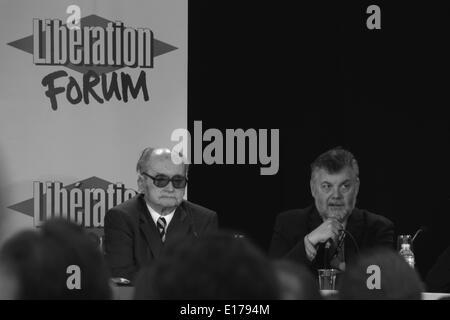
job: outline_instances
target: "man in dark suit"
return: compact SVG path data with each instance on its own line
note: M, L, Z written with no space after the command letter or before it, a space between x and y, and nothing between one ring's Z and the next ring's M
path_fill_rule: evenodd
M351 260L359 251L373 247L380 246L394 247L394 224L386 218L355 207L356 200L360 185L358 164L353 155L348 151L341 148L336 148L326 152L318 157L311 165L311 175L310 186L315 205L302 209L291 210L280 214L277 219L269 252L270 256L276 258L284 257L308 265L311 269L326 268L334 268L344 271L346 262Z
M435 263L429 271L425 279L426 286L428 291L433 292L443 292L450 293L450 246L444 250L444 251L438 258Z
M187 201L183 200L187 179L188 166L179 156L167 149L159 149L147 148L142 153L137 165L139 194L131 199L109 210L105 217L105 256L110 268L112 277L120 277L132 280L141 267L158 258L165 245L173 241L179 241L187 237L198 237L207 232L217 229L217 214L210 210Z

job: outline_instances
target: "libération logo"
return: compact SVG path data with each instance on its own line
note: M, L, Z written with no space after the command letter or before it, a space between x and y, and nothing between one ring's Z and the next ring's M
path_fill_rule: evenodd
M85 104L89 104L90 99L103 103L110 100L114 95L117 100L127 102L130 94L135 100L141 92L145 102L149 100L146 70L154 67L154 58L178 48L156 39L152 30L148 28L134 28L125 26L122 21L111 21L96 15L90 15L80 19L80 9L76 6L71 6L79 9L67 19L67 24L63 24L60 19L33 19L33 35L8 43L11 46L29 53L33 55L33 63L37 66L61 66L82 73L81 85L77 79L64 70L59 70L52 72L43 78L41 82L45 90L45 95L49 98L52 110L58 110L57 97L65 92L66 100L72 104L78 104L83 100ZM132 77L125 72L121 72L119 77L115 71L125 67L143 69L134 83ZM60 86L61 80L65 80L65 86Z
M33 190L33 198L28 199L19 203L9 206L8 208L25 214L34 218L34 225L37 227L41 226L45 221L54 218L63 218L74 222L86 228L103 228L105 215L108 210L117 205L135 196L138 193L132 189L126 189L123 183L112 183L94 176L90 178L65 186L60 181L34 181L32 186Z

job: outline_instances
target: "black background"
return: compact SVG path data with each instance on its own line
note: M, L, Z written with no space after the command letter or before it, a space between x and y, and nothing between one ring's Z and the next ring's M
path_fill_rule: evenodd
M374 2L280 2L242 1L228 2L194 0L189 2L188 115L189 130L193 133L193 121L202 121L204 131L209 128L225 129L280 128L280 167L277 175L261 177L259 165L193 165L190 173L189 200L218 211L220 227L233 229L248 235L264 250L268 249L276 215L285 209L305 207L312 203L309 187L309 165L320 153L339 145L351 150L359 161L361 185L357 206L388 217L395 223L397 234L413 233L424 224L431 230L419 236L415 242L416 264L423 277L439 255L450 243L448 235L450 190L449 185L449 127L446 109L450 106L448 95L450 29L448 23L449 9L436 4L412 4L406 1ZM381 30L368 30L366 26L366 9L372 3L381 7Z

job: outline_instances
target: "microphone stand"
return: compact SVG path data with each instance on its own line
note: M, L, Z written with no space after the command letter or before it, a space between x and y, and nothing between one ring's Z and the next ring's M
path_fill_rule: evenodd
M419 228L414 235L411 241L412 245L413 244L416 237L422 232L423 232L423 229L421 228Z

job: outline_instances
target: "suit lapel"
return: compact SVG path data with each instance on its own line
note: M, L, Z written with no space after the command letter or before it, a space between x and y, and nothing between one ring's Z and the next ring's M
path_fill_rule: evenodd
M168 243L172 242L174 238L178 235L184 235L188 233L190 228L190 221L188 217L187 218L187 213L183 203L179 206L178 206L170 223L167 229L166 240L165 242Z
M346 229L353 237L357 244L361 244L364 230L364 218L361 212L356 207L349 217L347 224ZM349 235L346 235L344 244L345 246L345 260L348 261L353 259L358 253L358 249Z
M142 234L144 238L151 250L154 257L159 257L163 244L156 226L152 219L147 207L143 198L141 198L140 201L140 223L139 227Z

